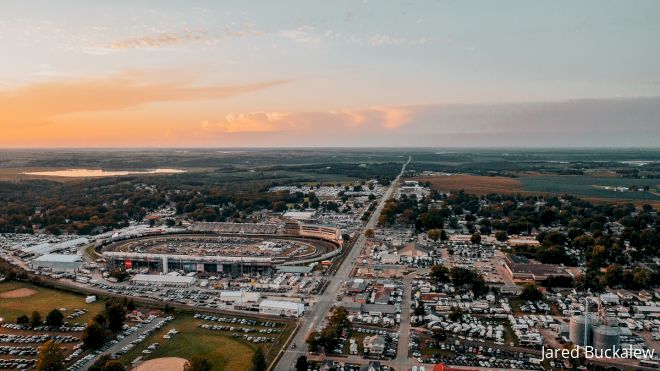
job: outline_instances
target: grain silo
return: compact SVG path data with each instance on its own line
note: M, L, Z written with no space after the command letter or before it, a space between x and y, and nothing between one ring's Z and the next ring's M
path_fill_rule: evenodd
M590 345L592 344L592 334L593 328L597 323L597 318L591 315L585 316L575 316L571 318L569 326L569 338L573 344L581 346ZM585 330L586 332L586 345L585 342ZM588 317L588 321L586 320Z
M593 332L593 345L595 349L604 350L606 349L619 348L620 344L620 337L621 331L619 327L606 325L603 325L594 327Z

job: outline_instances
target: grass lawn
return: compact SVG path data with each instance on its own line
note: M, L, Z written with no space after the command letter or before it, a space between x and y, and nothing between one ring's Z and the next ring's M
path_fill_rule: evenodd
M43 320L49 312L54 309L66 309L63 313L66 321L74 323L85 323L90 320L97 314L104 310L104 305L102 301L98 301L90 304L85 303L85 296L58 290L39 287L29 283L12 281L8 282L0 282L0 293L8 292L13 290L25 288L37 291L31 296L15 298L4 298L0 299L0 317L4 318L6 322L14 323L18 317L24 314L29 317L34 310L39 311ZM75 309L87 309L89 313L68 321L65 317Z
M227 370L248 370L251 366L251 360L257 345L232 337L230 332L206 330L199 328L199 324L212 322L196 319L190 314L175 314L176 318L161 329L148 337L120 359L123 364L128 365L136 358L140 356L145 360L163 357L177 357L189 359L194 355L200 355L208 358L212 365L214 371ZM264 347L268 362L275 356L291 330L290 326L278 336L281 340L260 345ZM143 349L156 342L161 344L152 354L142 354ZM163 335L173 328L180 332L169 339L163 339ZM286 327L276 327L282 329Z

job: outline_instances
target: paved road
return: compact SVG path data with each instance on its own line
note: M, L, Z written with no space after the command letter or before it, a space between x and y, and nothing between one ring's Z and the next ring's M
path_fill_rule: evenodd
M410 337L410 310L412 286L412 278L406 275L403 279L403 296L401 306L401 322L399 326L399 339L397 353L395 360L398 365L401 365L396 369L406 369L407 363L409 359L408 356Z
M410 161L410 156L408 160L402 167L401 172L393 182L380 200L375 211L371 215L370 219L365 226L357 231L358 237L355 243L333 277L329 279L329 284L324 294L317 297L317 301L310 312L300 319L300 326L291 343L296 345L296 349L287 349L275 368L276 371L288 371L294 369L294 365L296 360L303 352L307 353L307 346L306 341L308 334L321 327L324 319L330 310L334 302L343 282L347 280L359 256L365 245L366 240L363 231L367 229L372 229L377 226L378 218L388 199L391 198L402 174Z
M154 327L161 321L165 319L161 317L158 317L153 319L151 323L146 324L141 328L127 336L123 339L119 341L107 350L101 354L109 354L111 355L118 352L125 346L137 338L146 331ZM101 355L95 357L82 366L79 370L86 371Z

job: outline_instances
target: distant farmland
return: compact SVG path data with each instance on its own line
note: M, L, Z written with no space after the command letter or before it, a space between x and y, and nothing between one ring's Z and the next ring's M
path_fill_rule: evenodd
M514 178L495 176L453 175L451 176L443 176L421 177L417 180L431 183L433 188L440 191L457 191L462 189L469 193L483 195L491 193L514 194L559 194L566 193L597 202L633 202L637 204L649 203L660 206L660 195L657 191L657 181L645 179L630 179L610 177L577 176L569 175L564 176L556 175L524 175ZM632 185L642 187L646 185L650 186L650 192L620 192L604 189L605 186L614 187L627 187Z
M479 195L483 195L493 193L501 193L505 194L516 193L524 193L522 184L518 179L509 177L466 175L453 175L451 176L440 176L424 177L418 178L419 181L430 182L433 188L439 191L446 191L455 192L462 189L466 192Z

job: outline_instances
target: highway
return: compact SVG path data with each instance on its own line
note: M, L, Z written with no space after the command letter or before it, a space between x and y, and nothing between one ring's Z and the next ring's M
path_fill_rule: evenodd
M301 318L298 329L292 341L295 345L295 349L285 349L284 353L274 370L279 371L289 371L293 369L296 361L299 356L307 353L307 346L306 341L308 334L321 327L324 319L330 311L338 293L342 285L348 278L355 265L357 260L365 245L366 239L364 235L364 230L377 228L378 218L388 199L391 198L403 173L411 158L409 157L406 163L402 166L402 170L395 180L391 182L390 186L386 192L379 201L378 205L363 228L356 231L358 238L350 251L337 270L334 276L329 279L329 284L323 295L318 296L316 304L312 307L311 311ZM402 322L408 320L402 318Z

